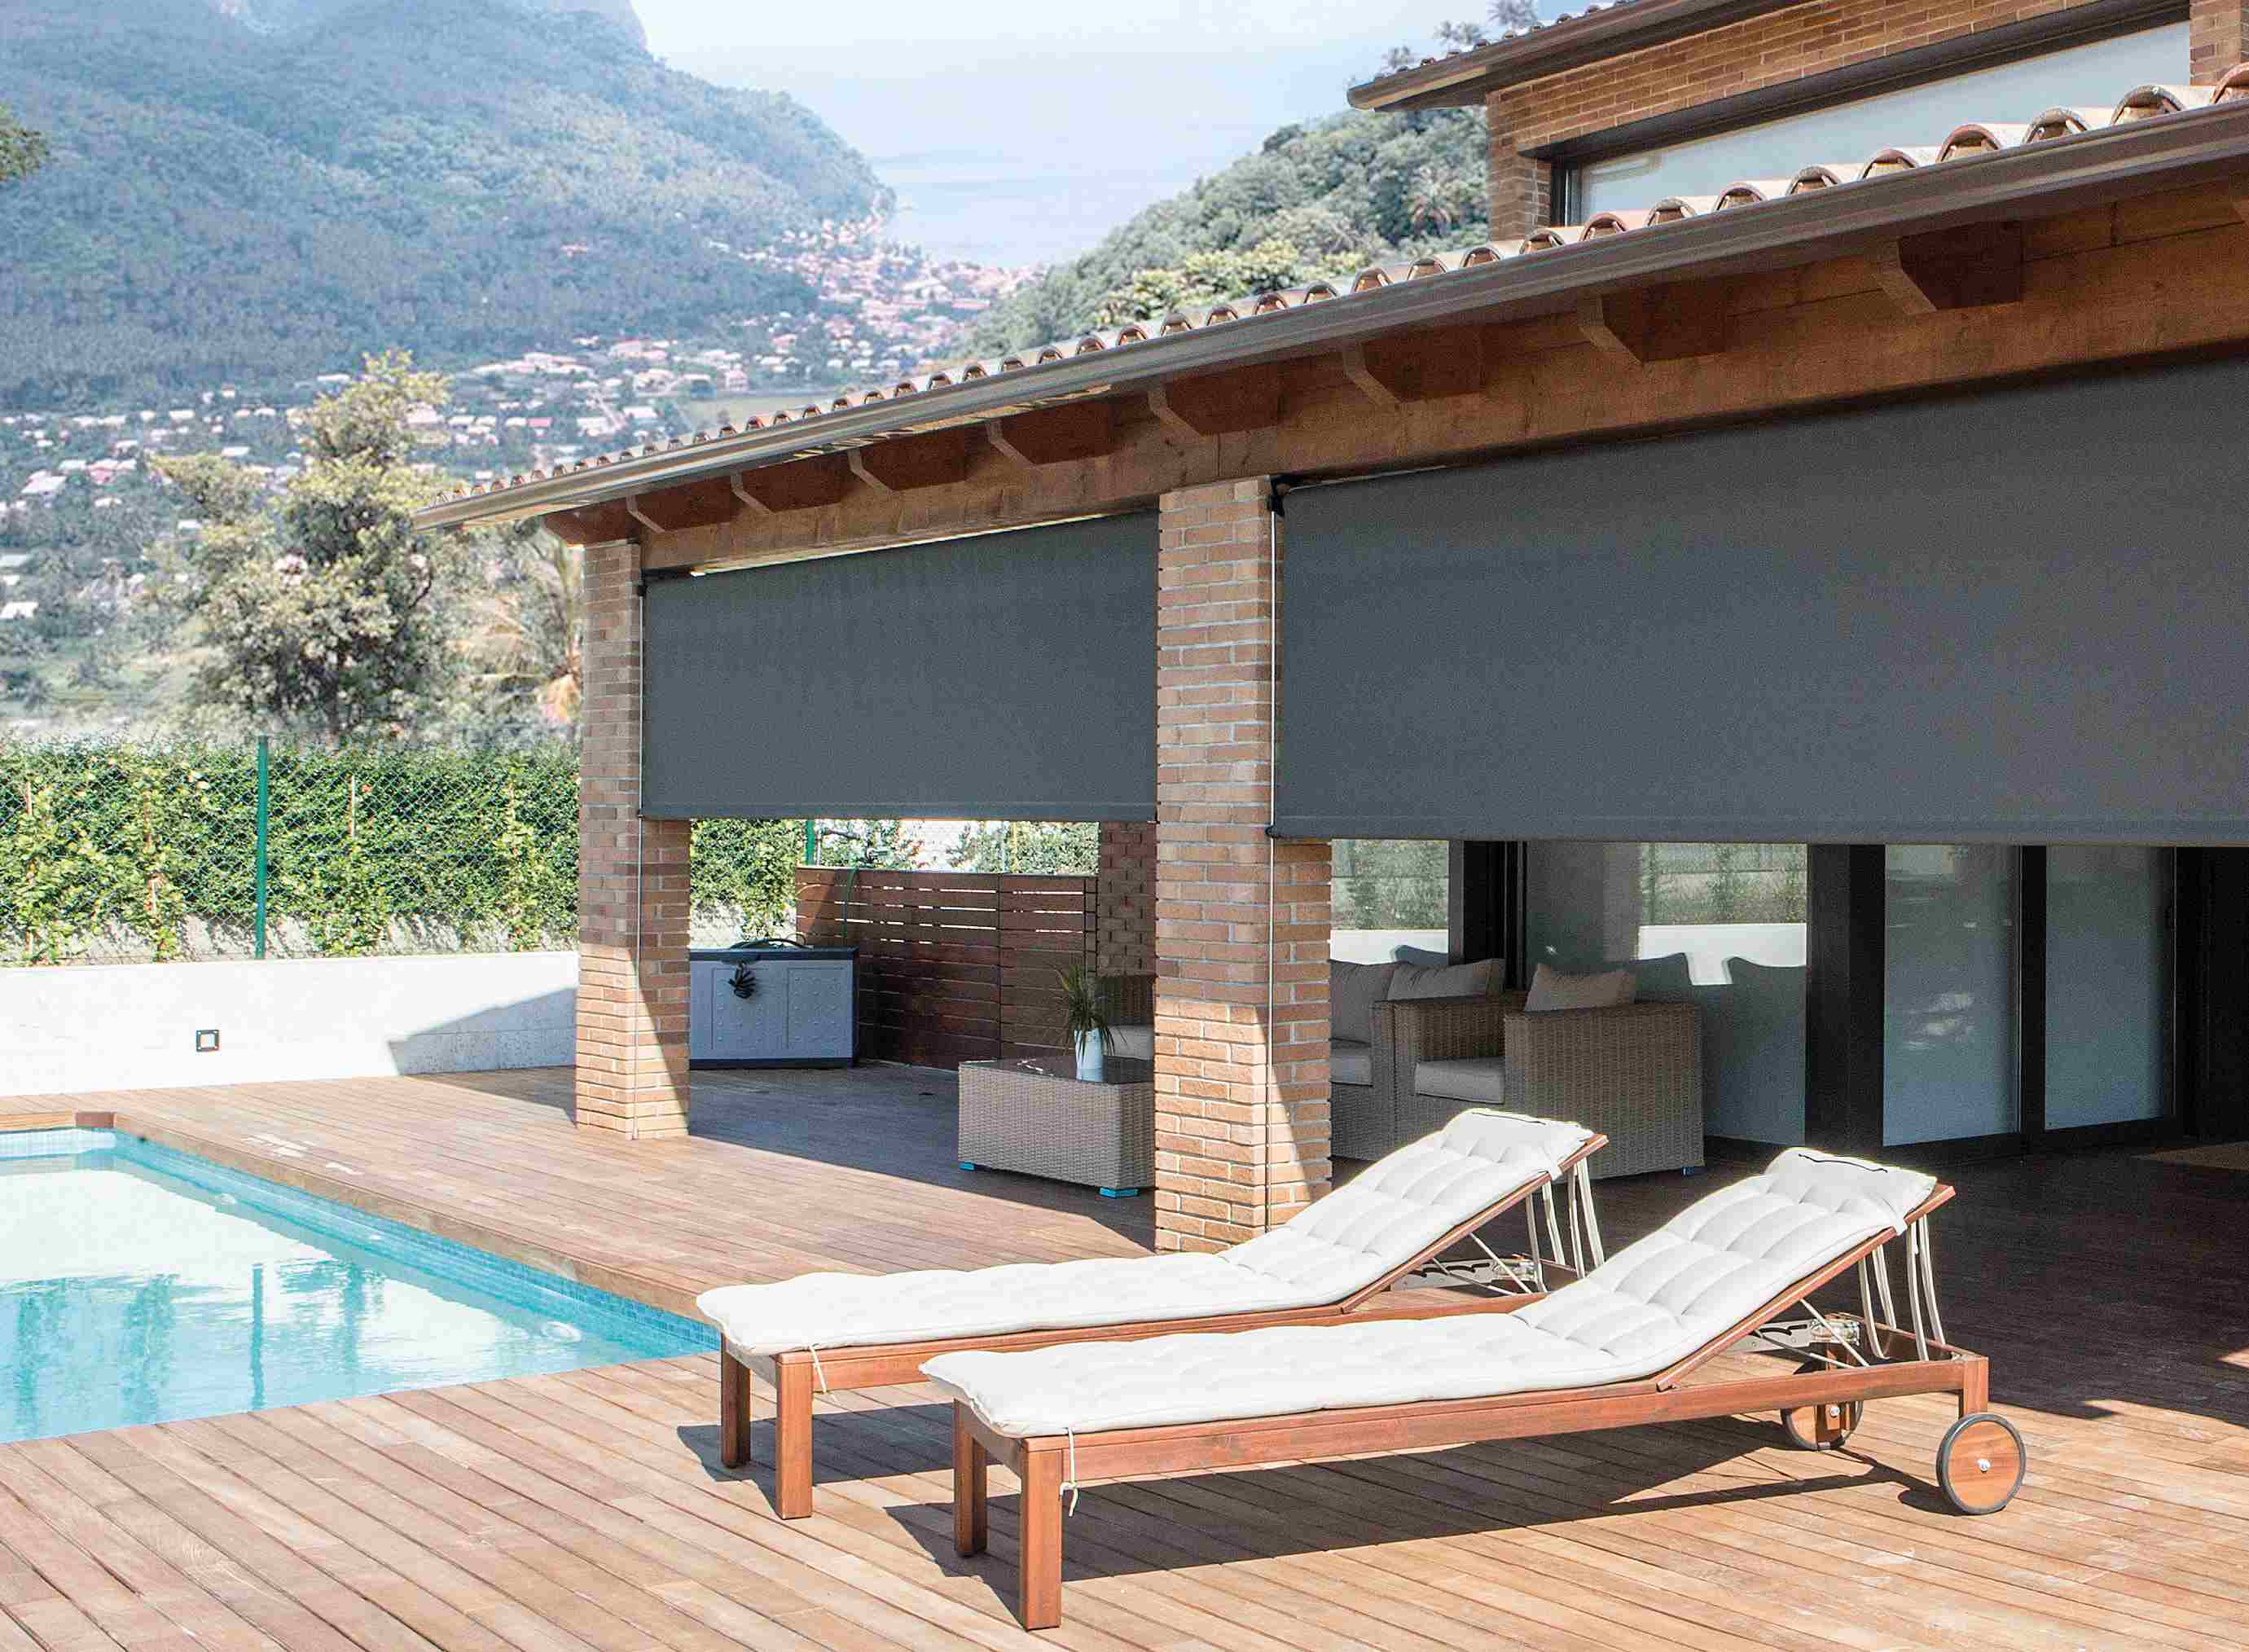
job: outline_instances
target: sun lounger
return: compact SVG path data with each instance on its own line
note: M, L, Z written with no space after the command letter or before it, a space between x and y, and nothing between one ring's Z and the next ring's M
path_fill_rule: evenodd
M1996 1512L2020 1483L2024 1451L2012 1426L1987 1413L1988 1363L1942 1340L1926 1220L1952 1191L1918 1174L1793 1148L1761 1174L1715 1193L1576 1281L1509 1314L1420 1321L1310 1325L937 1357L924 1369L955 1401L955 1525L961 1553L985 1547L987 1468L997 1459L1022 1483L1019 1612L1027 1628L1059 1623L1063 1506L1082 1480L1310 1459L1778 1410L1799 1442L1830 1448L1848 1435L1866 1400L1911 1394L1957 1394L1961 1415L1939 1449L1939 1483L1963 1512ZM1746 1339L1810 1358L1804 1371L1680 1386L1689 1373ZM1860 1313L1822 1314L1809 1303L1812 1291L1858 1268ZM1903 1240L1913 1329L1895 1328L1885 1245ZM1808 1318L1780 1321L1799 1303Z
M808 1516L812 1504L811 1425L813 1394L917 1382L924 1361L959 1349L1026 1350L1066 1340L1147 1336L1174 1331L1489 1311L1518 1306L1544 1287L1537 1204L1530 1209L1531 1251L1522 1263L1503 1263L1516 1289L1496 1298L1429 1290L1377 1295L1512 1208L1542 1194L1552 1263L1565 1263L1554 1190L1565 1192L1575 1272L1599 1256L1585 1161L1606 1139L1571 1124L1479 1110L1393 1153L1273 1231L1221 1252L867 1276L827 1273L706 1291L697 1305L721 1330L720 1458L730 1468L750 1461L750 1373L766 1375L776 1389L775 1505L783 1519Z

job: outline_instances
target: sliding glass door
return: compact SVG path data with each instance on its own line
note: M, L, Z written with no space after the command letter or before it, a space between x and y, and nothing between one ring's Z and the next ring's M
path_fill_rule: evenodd
M2167 1111L2165 1070L2168 1037L2170 855L2142 848L2057 846L2046 851L2046 951L2045 1126L2048 1131L2160 1119Z

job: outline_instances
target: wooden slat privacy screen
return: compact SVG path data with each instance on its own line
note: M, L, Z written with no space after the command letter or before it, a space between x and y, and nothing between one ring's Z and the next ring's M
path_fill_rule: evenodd
M1057 972L1093 960L1097 879L1085 877L801 868L795 873L799 936L812 945L856 945L859 957L858 1047L863 1057L946 1068L965 1061L1058 1054L1067 1044Z

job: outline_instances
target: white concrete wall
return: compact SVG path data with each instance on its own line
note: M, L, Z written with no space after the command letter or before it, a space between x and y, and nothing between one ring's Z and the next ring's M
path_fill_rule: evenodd
M0 1096L277 1080L320 1079L568 1064L573 1058L577 956L573 951L524 953L0 968ZM209 1027L220 1029L220 1050L197 1054L194 1034Z

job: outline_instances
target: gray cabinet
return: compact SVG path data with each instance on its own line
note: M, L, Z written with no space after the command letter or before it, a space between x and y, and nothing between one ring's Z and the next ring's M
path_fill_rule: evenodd
M855 1057L856 948L759 949L691 951L689 1042L691 1063L704 1066L847 1065ZM746 965L756 987L749 998L739 996L732 984L737 968Z

